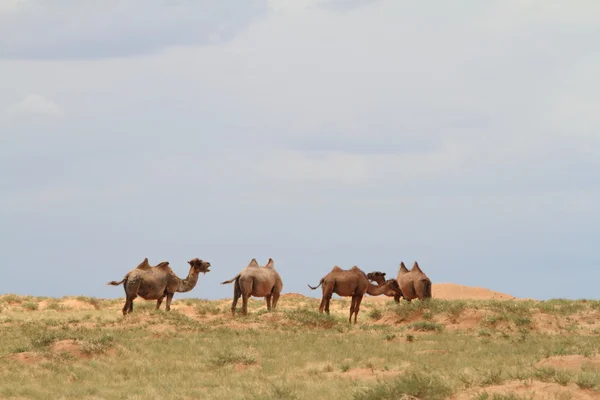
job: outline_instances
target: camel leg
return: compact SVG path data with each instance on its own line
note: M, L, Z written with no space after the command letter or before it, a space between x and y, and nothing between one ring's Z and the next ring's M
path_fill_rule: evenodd
M123 315L126 315L128 313L130 304L133 301L128 298L127 297L124 306L122 310Z
M272 296L272 309L275 310L279 297L280 297L280 293L278 292L274 292Z
M159 310L161 304L162 304L164 297L164 296L158 299L157 300L156 310Z
M361 302L363 297L361 296L357 296L356 299L355 310L354 308L355 315L354 322L356 325L357 321L357 317L360 307Z
M133 301L137 296L133 295L135 296L128 295L126 298L126 301L122 311L123 313L123 315L125 315L132 312L133 310Z
M399 303L400 299L400 296L398 295L394 295L394 301L397 303Z
M241 295L241 292L238 284L237 281L234 284L234 293L232 305L231 309L232 313L232 316L235 316L235 312L237 305L237 303Z
M247 306L248 302L249 294L245 293L242 293L242 311L243 315L247 315Z
M352 321L352 317L354 313L356 301L356 297L354 296L352 296L351 304L350 308L349 321L347 322L351 323Z
M324 311L326 302L326 297L327 296L323 295L319 308L319 312L323 313L322 312Z
M272 295L269 295L265 296L266 306L267 304L267 310L271 311L271 299Z
M124 283L124 288L126 296L126 301L125 305L123 309L123 314L130 313L133 311L133 301L137 296L138 291L141 283L139 279L131 279Z
M170 307L172 299L174 295L174 293L167 293L166 298L166 311L170 311Z
M332 295L328 295L326 298L325 311L328 314L330 314L330 301L332 297Z

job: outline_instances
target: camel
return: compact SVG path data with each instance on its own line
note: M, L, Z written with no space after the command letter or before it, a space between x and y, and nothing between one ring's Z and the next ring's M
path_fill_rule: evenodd
M242 311L243 315L248 315L247 307L249 296L264 297L267 305L267 310L275 310L283 285L282 281L274 266L274 261L270 257L266 266L260 267L257 261L254 257L244 270L233 278L220 284L228 284L235 281L234 288L233 302L231 307L232 315L235 316L236 306L241 295L242 299Z
M406 267L403 262L401 262L397 278L398 283L405 299L410 302L413 299L417 298L420 300L428 299L432 297L431 292L432 284L430 279L422 271L416 261L415 261L410 271Z
M352 323L352 316L354 313L354 323L357 324L357 317L364 294L366 293L373 296L377 296L383 294L389 290L394 290L398 295L402 295L398 283L394 280L387 281L383 286L374 285L369 281L366 274L355 265L349 270L343 270L338 266L334 266L332 270L324 277L320 280L319 284L315 287L308 285L310 289L314 290L322 285L322 300L319 309L319 313L324 311L329 315L329 305L333 293L346 297L352 297L352 301L350 309L350 313L348 322Z
M126 296L125 304L122 310L123 315L133 312L133 300L138 296L146 300L157 300L156 309L157 311L166 296L166 311L170 311L171 300L176 292L187 292L193 289L197 284L199 273L205 274L209 271L210 263L196 258L189 261L190 269L187 277L183 280L175 275L168 262L166 261L161 262L155 266L150 266L147 257L142 263L132 270L128 272L120 282L114 281L109 282L106 284L117 286L123 283Z
M367 278L371 281L377 283L377 285L384 285L388 280L385 279L386 272L375 271L367 274ZM390 297L394 297L394 301L399 304L399 300L402 295L397 293L393 288L382 294ZM394 280L396 279L391 279Z

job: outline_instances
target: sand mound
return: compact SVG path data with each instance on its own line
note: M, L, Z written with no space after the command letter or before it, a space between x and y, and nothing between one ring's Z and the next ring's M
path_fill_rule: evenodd
M81 349L81 344L74 340L61 340L63 341L54 342L50 347L50 352L57 354L62 354L67 353L76 358L90 358L92 354L84 353Z
M69 339L55 342L50 345L47 354L35 352L23 352L10 355L8 358L14 361L26 364L36 364L47 359L49 357L66 354L75 359L90 359L99 354L92 351L86 351L85 346L86 348L87 343ZM112 348L107 351L101 353L112 355L116 354L115 348Z
M600 369L600 355L596 355L591 357L586 357L582 355L567 355L565 356L556 356L550 357L541 361L536 364L537 368L546 367L551 367L559 369L578 371L582 369L582 367L589 368Z
M307 297L307 296L297 293L293 293L293 292L291 293L282 293L280 297L281 300L281 298L296 299L306 299Z
M513 381L502 385L490 386L483 388L473 388L453 396L451 400L470 400L486 392L490 397L495 394L502 395L508 395L513 394L528 399L536 400L557 399L584 400L598 399L598 395L595 391L580 389L576 384L570 384L565 386L555 383L550 383L534 381L524 383L520 381Z
M496 300L517 299L514 296L498 292L483 288L466 286L464 285L449 283L432 284L432 297L449 300L471 299L480 300Z

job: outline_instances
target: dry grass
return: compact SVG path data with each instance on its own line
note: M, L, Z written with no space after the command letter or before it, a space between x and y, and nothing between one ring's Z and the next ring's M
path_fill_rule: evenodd
M332 300L332 316L317 313L319 300L300 296L282 296L278 312L266 312L263 300L250 301L250 316L231 318L229 300L213 301L187 299L174 302L172 312L154 311L154 302L137 301L132 315L121 317L122 300L83 298L46 299L9 295L0 297L1 357L9 362L0 363L0 398L69 398L94 399L165 398L182 399L205 398L258 399L447 399L472 391L468 398L505 400L531 398L521 393L498 392L496 388L516 382L541 382L567 390L573 400L600 397L600 369L589 363L562 369L559 364L539 367L538 362L553 356L579 355L592 361L599 354L600 302L555 300L547 302L509 300L499 301L432 301L394 304L392 300L365 298L357 325L347 323L349 301Z

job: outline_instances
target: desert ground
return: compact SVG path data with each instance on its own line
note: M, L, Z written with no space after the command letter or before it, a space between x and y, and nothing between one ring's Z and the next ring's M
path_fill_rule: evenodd
M351 299L333 297L331 315L319 314L319 291L312 297L283 292L276 311L267 313L263 299L251 299L247 317L230 314L231 298L213 301L174 297L171 312L154 311L155 302L136 299L132 315L122 316L123 299L103 299L84 297L48 298L7 294L0 296L0 324L2 335L0 343L0 399L221 399L399 399L508 400L531 399L583 400L600 399L600 300L562 300L534 301L484 289L451 284L434 284L432 300L394 303L392 297L364 297L356 326L347 322Z

